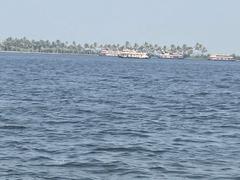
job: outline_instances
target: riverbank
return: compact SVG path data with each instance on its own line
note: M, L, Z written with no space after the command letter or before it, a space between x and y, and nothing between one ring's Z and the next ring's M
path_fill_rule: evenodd
M63 55L80 56L102 56L99 54L95 54L79 53L62 53L58 52L60 53L52 52L37 52L21 51L0 51L0 53L5 54L31 54L48 55ZM190 57L187 57L183 59L178 59L178 60L182 61L186 60L197 61L209 60L208 57L204 56L200 57L200 56L195 57L194 56ZM153 56L148 59L152 59L169 60L175 60L173 59L163 59L156 56ZM240 61L240 57L236 57L233 61ZM109 56L104 56L107 57L111 57Z
M37 54L59 54L82 55L93 56L100 55L102 51L117 52L121 52L125 50L133 51L143 53L150 57L156 57L162 56L162 58L168 58L177 59L183 59L181 58L197 60L201 59L207 59L210 55L206 47L198 42L195 45L189 46L185 44L181 45L176 45L172 44L167 46L165 45L153 44L146 42L142 44L135 43L131 43L127 41L123 44L98 44L97 42L91 43L87 43L81 44L74 41L70 43L66 41L65 42L58 40L53 41L47 40L37 40L29 39L25 37L21 38L16 38L10 37L0 41L0 52L3 53L7 52L8 53L23 53L30 54L28 53ZM240 56L232 54L227 56L232 56L236 59L240 60Z
M60 53L44 52L37 52L21 51L0 51L0 53L13 54L37 54L42 55L40 54L45 55L69 55L84 56L102 56L98 54L94 54L80 53ZM186 59L184 60L208 60L208 58L204 57L200 58L202 57L189 57L182 59L182 60ZM161 59L156 56L153 56L148 59ZM111 57L109 56L104 56L107 57Z
M57 53L53 52L55 53L49 52L36 52L20 51L0 51L0 53L5 53L12 54L10 53L15 54L41 54L45 55L43 54L48 55L74 55L89 56L100 56L97 54L86 54L82 53L84 54L76 53Z

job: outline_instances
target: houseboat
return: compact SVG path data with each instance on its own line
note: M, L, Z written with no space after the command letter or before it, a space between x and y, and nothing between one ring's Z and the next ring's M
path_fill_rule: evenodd
M135 51L136 50L123 50L123 52L122 50L118 56L121 58L130 58L143 59L147 59L151 58L147 55L147 53Z
M208 59L210 60L225 61L231 61L235 60L233 56L220 54L216 54L214 55L210 55Z
M118 57L120 53L120 51L116 50L117 51L104 49L100 51L102 52L99 53L100 56L107 56L114 57Z
M179 53L163 53L159 55L159 58L162 59L184 59L184 55Z

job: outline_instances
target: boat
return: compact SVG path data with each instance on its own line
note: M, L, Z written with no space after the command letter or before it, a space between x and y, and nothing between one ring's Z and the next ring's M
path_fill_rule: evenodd
M179 53L163 53L159 55L159 58L162 59L184 59L184 55Z
M235 60L233 56L229 55L219 54L213 54L215 55L210 55L208 59L210 60L221 61L231 61Z
M107 56L114 57L118 57L118 56L120 53L120 51L116 50L117 51L113 50L110 50L105 49L101 50L102 51L98 54L101 56Z
M127 49L122 51L121 51L118 56L118 57L123 58L128 58L143 59L148 59L150 58L147 53L137 51L133 50L129 50Z

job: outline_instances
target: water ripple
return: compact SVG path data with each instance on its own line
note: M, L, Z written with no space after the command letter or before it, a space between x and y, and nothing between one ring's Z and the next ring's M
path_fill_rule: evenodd
M239 179L240 150L240 95L239 91L240 87L240 64L236 62L186 61L163 61L157 60L143 61L113 58L85 56L20 54L0 54L0 164L0 179L42 179L55 180L64 179L68 180L143 179L231 179L235 180Z

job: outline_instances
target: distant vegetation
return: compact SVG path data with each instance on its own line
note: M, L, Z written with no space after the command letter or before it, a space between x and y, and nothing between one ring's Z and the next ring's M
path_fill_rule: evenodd
M208 52L206 47L199 43L192 47L185 44L181 46L173 45L169 46L161 46L157 44L153 44L145 42L145 43L140 45L136 43L132 44L127 41L124 45L116 44L101 44L96 43L89 44L87 43L83 44L79 44L75 42L63 42L59 40L54 41L44 40L30 40L26 38L14 38L10 37L0 42L0 51L8 51L27 52L50 53L61 53L84 54L98 54L102 49L115 50L131 49L147 53L152 56L157 55L161 53L182 53L186 57L206 57Z

